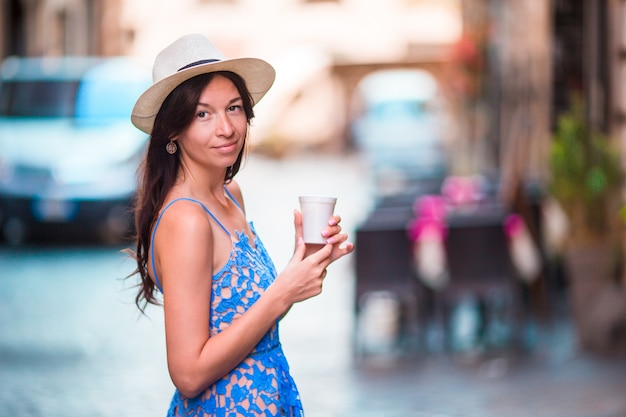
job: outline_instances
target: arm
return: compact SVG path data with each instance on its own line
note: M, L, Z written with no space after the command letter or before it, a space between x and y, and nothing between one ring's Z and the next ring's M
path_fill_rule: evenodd
M272 325L275 319L286 307L287 301L269 294L258 301L246 314L236 321L225 331L214 337L209 337L209 321L213 264L214 246L220 242L213 233L210 221L200 206L194 203L181 203L169 208L163 217L155 241L155 253L159 273L162 279L168 366L172 380L184 396L193 397L233 368L245 358Z
M208 325L210 311L211 279L213 267L213 251L208 249L219 243L219 237L213 234L210 222L202 209L195 204L180 203L171 207L163 217L155 241L155 254L164 292L164 312L168 366L172 380L181 393L187 397L194 397L235 367L244 359L279 317L285 313L292 304L319 294L326 268L331 261L332 245L326 245L323 249L304 259L305 244L300 242L291 261L275 281L249 310L218 335L210 338Z

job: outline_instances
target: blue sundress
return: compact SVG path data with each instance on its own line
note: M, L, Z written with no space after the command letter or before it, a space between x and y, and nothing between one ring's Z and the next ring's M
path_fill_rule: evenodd
M289 367L283 352L279 338L279 325L278 320L263 337L246 359L195 398L185 398L178 390L174 393L167 417L199 416L303 416L302 406L297 388L290 374ZM234 233L235 238L200 201L189 198L178 198L168 203L160 214L154 227L151 240L152 267L157 286L162 293L162 288L157 276L154 261L154 237L163 213L173 204L184 199L200 205L232 240L232 247L229 260L213 277L209 328L211 337L227 328L235 320L251 307L274 280L276 276L276 271L273 263L254 229L253 223L249 222L254 238L254 246L250 245L249 238L243 231ZM228 195L241 210L239 205L225 187Z

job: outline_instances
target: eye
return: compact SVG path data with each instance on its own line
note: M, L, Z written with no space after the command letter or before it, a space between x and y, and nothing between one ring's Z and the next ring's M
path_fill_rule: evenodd
M208 112L204 111L199 111L196 113L196 117L199 118L204 118L208 117Z
M242 109L244 108L240 105L231 105L233 106L229 106L227 110L230 112L236 112L244 110Z

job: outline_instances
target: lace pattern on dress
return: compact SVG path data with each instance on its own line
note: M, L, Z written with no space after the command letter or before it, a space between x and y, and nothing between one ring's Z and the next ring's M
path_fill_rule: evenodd
M277 321L260 341L250 355L234 369L195 398L185 398L176 390L167 415L172 417L195 416L303 416L302 406L297 388L290 374L288 364L281 347ZM254 238L254 245L250 244L248 236L242 231L235 234L229 259L222 269L213 276L211 304L210 335L214 336L225 329L251 307L274 280L276 276L276 270L265 248L257 235L252 222L249 222Z

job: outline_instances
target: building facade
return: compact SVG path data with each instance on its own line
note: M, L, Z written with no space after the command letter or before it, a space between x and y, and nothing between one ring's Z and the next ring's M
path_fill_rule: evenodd
M123 0L0 0L0 57L15 55L25 56L60 55L100 55L107 56L124 54L132 40L127 32L120 25Z
M150 65L152 59L161 47L184 33L201 32L214 40L227 56L255 55L265 57L275 63L280 72L276 87L283 97L270 103L287 108L291 100L304 96L302 88L325 78L326 90L339 92L326 96L340 106L329 111L343 114L333 120L334 128L320 133L321 141L345 131L350 93L360 77L374 69L393 66L423 66L436 73L444 84L450 81L443 67L450 59L449 50L469 35L485 53L485 64L479 69L486 80L480 111L472 125L474 140L486 141L488 150L483 156L498 168L501 164L515 165L513 176L545 172L545 154L555 116L566 104L566 96L572 88L582 90L589 104L589 121L621 144L626 144L626 97L623 86L626 75L626 0L511 0L504 2L497 0L265 0L37 0L0 0L0 58L13 55L132 55ZM281 121L268 110L267 125L275 126ZM506 158L517 155L513 163ZM307 125L301 131L311 131Z

